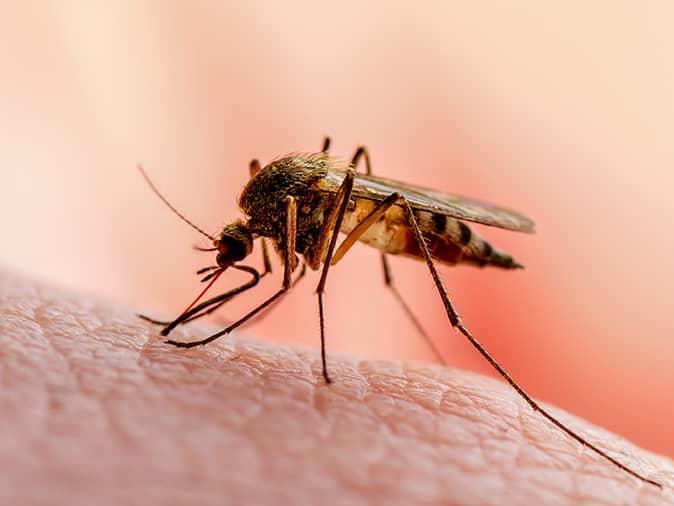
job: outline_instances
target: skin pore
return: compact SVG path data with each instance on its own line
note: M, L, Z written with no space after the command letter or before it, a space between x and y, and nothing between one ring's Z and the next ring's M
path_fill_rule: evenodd
M0 501L4 504L407 504L673 504L674 469L671 461L639 449L614 435L553 408L560 418L632 467L665 484L663 491L635 480L566 437L533 412L507 385L492 379L436 365L362 360L336 355L329 357L334 384L328 386L322 381L318 351L252 341L235 334L201 349L180 350L163 344L156 328L138 319L132 309L81 297L3 271L0 277L0 367L2 416L0 420ZM213 329L194 324L174 330L177 338L189 340L208 335Z

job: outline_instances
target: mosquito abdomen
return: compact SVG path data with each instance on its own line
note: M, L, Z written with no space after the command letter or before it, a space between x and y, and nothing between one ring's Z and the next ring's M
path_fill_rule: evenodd
M483 266L489 265L509 269L523 267L509 255L495 248L464 223L454 218L437 213L414 209L414 216L427 241L428 247L433 257L441 262L453 265L461 263ZM395 205L390 208L383 217L361 236L360 241L391 254L401 254L421 259L422 255L412 229L409 225L402 207ZM340 232L348 233L373 210L377 202L368 199L356 198L346 214Z

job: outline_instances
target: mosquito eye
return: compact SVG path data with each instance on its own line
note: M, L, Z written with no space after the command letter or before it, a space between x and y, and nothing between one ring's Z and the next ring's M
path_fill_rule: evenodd
M222 253L218 253L216 257L216 263L223 268L232 264L231 260L227 257L227 255Z
M220 255L218 255L230 261L239 261L244 259L247 255L245 244L243 242L227 236L221 238L218 248Z

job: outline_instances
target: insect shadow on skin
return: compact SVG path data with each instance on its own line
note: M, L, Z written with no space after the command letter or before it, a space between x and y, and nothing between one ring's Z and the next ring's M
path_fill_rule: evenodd
M273 271L266 240L270 240L283 261L283 280L281 288L270 297L226 328L202 340L187 342L167 340L168 344L183 348L205 345L225 335L250 320L277 301L303 277L308 269L322 271L317 288L321 344L322 373L326 383L332 383L327 368L325 340L324 291L330 267L339 261L357 241L363 242L380 250L385 283L440 361L442 357L395 286L387 258L387 254L401 254L425 261L450 322L529 405L559 429L620 469L644 482L662 488L661 484L626 466L569 428L537 403L491 355L464 325L439 277L434 260L451 265L464 264L514 269L523 267L509 255L492 246L471 229L464 221L478 223L521 232L534 232L534 222L517 212L468 198L378 177L372 174L369 154L365 146L358 147L348 166L329 156L330 138L326 136L321 152L310 154L295 154L277 159L263 168L255 158L250 163L250 178L237 201L246 218L225 226L217 237L208 234L185 217L160 193L141 166L137 166L153 191L175 214L197 231L212 241L213 248L196 248L201 251L216 252L216 264L196 271L206 286L190 305L172 322L159 321L140 314L145 321L164 326L160 333L167 337L175 327L210 314L238 295L256 286L262 278ZM240 270L251 276L248 281L226 292L199 303L202 297L228 268ZM261 239L264 270L260 273L257 269L239 263L251 254L255 239ZM355 172L362 159L366 173ZM337 248L339 232L347 234ZM293 278L293 274L301 263L300 272Z

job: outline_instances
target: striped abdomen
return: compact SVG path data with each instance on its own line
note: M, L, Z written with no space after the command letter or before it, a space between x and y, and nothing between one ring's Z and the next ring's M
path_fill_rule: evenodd
M494 248L463 222L445 215L414 209L416 220L426 239L429 250L432 256L439 261L450 264L465 263L481 266L492 265L504 268L518 268L522 267L509 255ZM407 221L402 207L395 205L388 210L384 216L361 236L360 240L387 253L406 255L422 259L422 254L415 237L413 230ZM369 199L353 198L355 204L349 207L340 231L347 234L375 208L378 202Z

